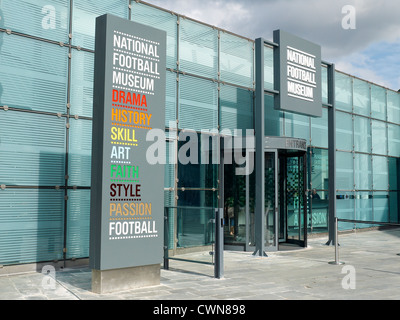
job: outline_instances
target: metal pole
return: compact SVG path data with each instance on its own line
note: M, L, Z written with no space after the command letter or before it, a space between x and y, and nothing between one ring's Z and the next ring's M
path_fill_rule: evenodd
M338 219L339 218L335 217L335 261L332 261L328 263L331 264L336 265L340 265L344 264L344 262L340 262L339 259L338 239Z
M335 102L335 66L335 64L328 65L328 103L331 105L328 108L328 151L329 173L329 206L328 210L329 216L329 227L328 225L329 237L327 244L328 245L336 243L336 239L334 239L335 234L334 231L334 220L336 216L336 125Z
M255 198L256 202L255 209L255 250L253 255L266 256L264 251L265 245L265 165L264 159L265 155L265 151L264 114L264 40L261 38L257 38L255 42L256 81L255 86L255 132L256 136L255 143L255 151L256 193Z
M168 208L165 207L164 210L164 243L163 250L164 248L163 267L166 270L170 269L169 268L168 247L169 243L169 235L168 216Z
M223 234L223 208L216 208L215 211L215 251L214 273L214 277L218 279L219 279L223 278L224 274L223 253L223 247L224 243Z

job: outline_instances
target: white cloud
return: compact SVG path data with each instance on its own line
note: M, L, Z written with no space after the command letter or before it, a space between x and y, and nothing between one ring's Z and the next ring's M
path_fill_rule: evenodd
M399 56L393 55L387 57L391 64L390 69L390 75L381 71L385 64L376 57L371 61L380 63L360 65L356 55L361 53L367 57L370 52L366 51L369 47L385 42L389 45L385 48L390 51L392 46L399 46L400 32L400 1L392 0L256 0L249 1L234 0L149 0L149 2L187 16L227 30L252 39L260 37L271 40L273 30L281 29L297 35L321 45L323 59L337 64L338 68L347 67L344 71L348 73L357 72L357 75L372 76L371 80L376 79L390 87L398 87L398 77L393 75L394 70L400 70ZM341 9L346 5L354 6L356 15L356 30L346 30L342 28L342 20L344 16Z

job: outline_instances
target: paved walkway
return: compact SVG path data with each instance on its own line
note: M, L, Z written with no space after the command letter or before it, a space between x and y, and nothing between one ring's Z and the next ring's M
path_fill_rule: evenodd
M80 299L87 300L110 299L195 300L223 300L227 299L262 300L302 299L311 300L327 299L331 300L368 299L376 299L385 300L400 299L400 255L400 229L394 230L359 232L339 235L340 249L340 260L346 263L342 265L332 265L327 263L334 260L334 247L325 245L327 238L309 238L309 247L305 249L269 253L267 258L253 257L251 253L224 251L224 279L213 279L213 266L170 260L170 270L161 270L161 285L111 294L98 295L91 292L91 270L87 268L67 269L55 272L55 282L41 273L30 273L0 276L0 299L55 299L70 300ZM185 255L189 258L209 259L208 252Z

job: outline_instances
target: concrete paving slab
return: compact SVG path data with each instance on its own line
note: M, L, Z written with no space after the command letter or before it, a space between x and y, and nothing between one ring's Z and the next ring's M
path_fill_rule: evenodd
M0 300L151 300L323 300L387 300L400 300L400 255L400 229L391 230L360 232L339 235L339 258L346 263L342 265L327 264L335 258L334 246L325 246L327 238L317 237L309 239L309 247L305 249L267 253L269 257L254 257L251 252L224 251L224 279L213 279L213 266L174 260L170 260L170 270L161 269L161 285L102 295L91 293L91 271L88 267L66 268L55 273L55 279L38 272L15 274L1 274L0 279ZM204 259L208 252L186 254L193 259ZM349 285L354 281L354 289Z

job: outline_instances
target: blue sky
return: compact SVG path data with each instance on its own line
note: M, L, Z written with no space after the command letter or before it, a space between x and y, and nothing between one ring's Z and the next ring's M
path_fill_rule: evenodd
M239 0L147 0L147 2L164 8L253 39L261 37L272 41L272 30L281 29L292 33L321 45L323 59L336 64L336 69L356 76L395 90L400 89L400 0L253 0L249 1ZM355 29L344 29L342 21L346 23L355 22ZM353 7L354 12L342 11L347 4Z

